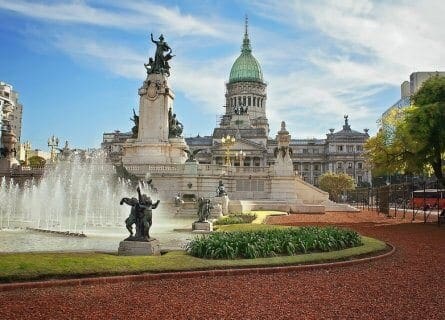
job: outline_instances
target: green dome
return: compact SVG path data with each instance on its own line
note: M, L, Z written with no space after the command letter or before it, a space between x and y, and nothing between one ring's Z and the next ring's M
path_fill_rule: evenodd
M241 55L236 59L231 69L230 74L229 83L240 82L244 81L263 82L263 77L261 67L258 62L252 54L250 43L247 32L247 27L244 36L243 43L241 51Z

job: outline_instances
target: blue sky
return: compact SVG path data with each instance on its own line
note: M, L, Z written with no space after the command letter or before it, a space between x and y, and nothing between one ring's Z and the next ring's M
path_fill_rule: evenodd
M285 1L265 0L243 1L164 1L106 0L48 1L0 0L0 43L0 80L12 84L24 106L22 140L30 140L35 148L46 149L46 140L53 134L77 147L99 147L103 133L115 130L127 131L131 129L132 108L138 109L138 91L145 77L144 63L155 52L148 35L152 32L156 38L162 33L177 56L171 61L172 75L169 81L176 95L174 109L185 128L185 136L210 135L223 111L225 86L232 64L240 52L245 14L249 15L249 31L254 55L260 62L268 89L267 111L272 138L284 119L293 138L324 137L330 128L341 129L344 114L349 114L352 128L360 131L367 127L375 134L377 120L384 110L400 98L400 85L414 71L445 70L445 36L445 1L378 1L356 0L328 1Z

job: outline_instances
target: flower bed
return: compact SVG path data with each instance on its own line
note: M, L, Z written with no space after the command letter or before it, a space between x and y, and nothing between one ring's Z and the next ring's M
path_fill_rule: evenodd
M301 228L291 228L249 231L229 232L219 232L201 236L194 239L187 245L186 250L190 255L201 258L220 259L225 259L271 257L282 255L292 255L316 252L325 252L345 249L362 245L361 237L357 232L333 227L303 227Z

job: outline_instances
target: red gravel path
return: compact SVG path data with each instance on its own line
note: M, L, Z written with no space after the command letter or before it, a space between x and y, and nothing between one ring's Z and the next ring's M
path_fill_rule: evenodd
M388 219L373 213L328 213L324 215L294 215L271 218L269 222L300 225L333 223L348 226L364 234L388 241L397 246L397 252L390 257L369 263L331 269L263 275L251 275L159 280L139 283L122 283L85 286L19 290L0 293L0 319L445 319L445 227L439 227L435 224L411 223L399 219Z

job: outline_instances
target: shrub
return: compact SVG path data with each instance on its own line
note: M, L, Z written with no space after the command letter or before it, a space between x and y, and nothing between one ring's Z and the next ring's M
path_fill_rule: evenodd
M235 224L250 223L258 217L254 214L246 213L248 214L238 213L237 214L233 214L226 216L220 218L213 223L216 225L224 225Z
M279 255L292 255L315 252L323 252L339 250L362 245L361 238L357 232L333 227L319 228L321 227L304 227L300 228L272 229L266 230L225 232L220 232L199 236L187 244L186 250L190 255L201 258L220 259L250 258L271 257Z

